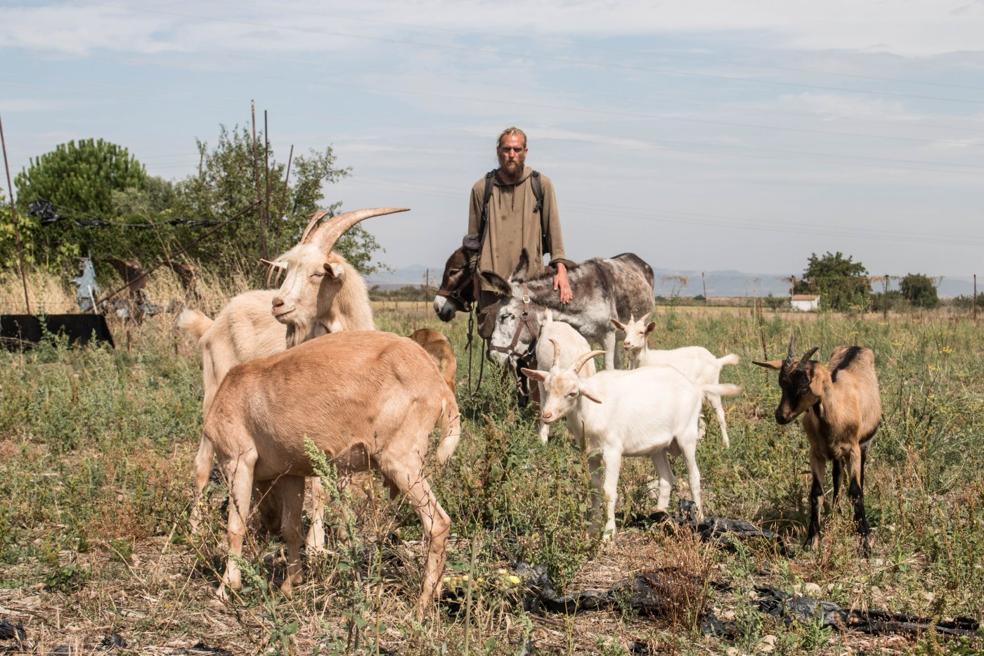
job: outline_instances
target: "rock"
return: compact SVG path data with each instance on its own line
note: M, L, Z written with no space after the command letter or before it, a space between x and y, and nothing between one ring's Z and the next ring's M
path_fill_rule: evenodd
M775 635L768 634L761 638L756 647L756 651L759 653L772 653L775 649L777 638Z
M816 597L820 596L822 592L821 586L817 584L812 582L808 582L803 585L803 594L807 596Z

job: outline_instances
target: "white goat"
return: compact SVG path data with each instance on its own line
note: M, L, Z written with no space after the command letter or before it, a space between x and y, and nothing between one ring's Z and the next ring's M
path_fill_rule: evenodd
M546 309L538 337L535 352L537 365L540 369L549 370L555 366L567 368L573 365L578 356L590 350L590 346L586 339L569 324L562 321L554 321L551 309ZM582 440L579 429L572 415L567 418L567 427L579 446L583 448ZM538 419L538 434L542 443L546 444L549 437L550 424ZM593 376L596 372L594 361L589 359L579 371L579 375L583 378ZM545 396L542 382L537 381L541 404Z
M593 489L592 510L595 529L598 522L599 496L602 492L606 503L606 520L603 536L608 539L615 531L614 514L621 461L624 456L650 457L657 468L660 480L657 506L660 511L667 508L673 481L673 475L665 451L675 442L686 459L691 490L699 521L703 516L699 471L695 456L698 439L698 419L704 394L709 392L723 396L737 395L742 390L735 385L709 384L696 385L680 372L670 367L645 367L633 370L604 370L587 379L578 377L579 368L600 351L594 351L579 357L572 367L562 369L555 367L549 371L523 369L526 375L543 383L547 397L542 402L541 419L548 424L572 413L583 430L584 449L588 457Z
M623 345L629 370L644 366L655 366L660 365L674 367L698 385L719 383L721 369L726 365L737 365L740 360L739 355L729 354L719 358L704 347L692 346L668 350L648 349L647 336L656 326L655 322L647 323L649 313L637 320L631 319L626 325L612 318L613 325L626 334ZM715 411L720 428L723 442L726 448L730 446L724 410L720 396L709 391L704 397Z
M417 606L419 615L439 591L450 521L432 492L423 470L431 433L438 424L443 428L436 456L442 465L450 458L460 437L460 421L456 400L431 357L414 340L379 331L349 331L321 336L276 355L247 362L229 371L215 396L204 421L204 436L214 445L220 466L230 484L227 566L219 592L241 587L239 563L254 482L272 481L275 496L281 500L281 531L287 544L288 570L282 589L287 594L301 579L299 553L304 477L315 474L304 447L304 437L311 439L343 472L373 469L381 473L391 490L404 493L419 516L428 548L422 590Z
M336 242L349 228L368 218L409 210L401 208L377 208L349 212L323 220L328 212L322 210L313 216L297 245L282 255L272 264L284 272L284 280L272 302L272 312L276 320L288 326L288 343L292 345L304 341L321 327L329 332L338 332L344 330L374 330L372 314L364 281L348 263L332 250Z

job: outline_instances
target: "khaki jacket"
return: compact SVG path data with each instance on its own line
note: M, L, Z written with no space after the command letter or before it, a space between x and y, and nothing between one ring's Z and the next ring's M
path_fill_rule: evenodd
M506 280L512 274L518 264L522 249L526 249L529 255L529 277L544 272L541 233L541 216L534 212L536 200L530 179L533 169L526 166L519 182L514 184L503 183L494 175L492 193L489 200L487 221L479 263L480 271L493 271ZM570 264L565 255L554 186L548 177L541 173L540 178L543 194L543 211L549 234L549 241L546 249L550 256L550 266L559 261ZM480 223L485 186L484 175L472 187L470 199L468 234L476 234Z

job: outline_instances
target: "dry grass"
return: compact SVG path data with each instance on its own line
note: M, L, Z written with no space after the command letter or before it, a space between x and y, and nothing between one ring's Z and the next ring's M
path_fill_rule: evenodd
M754 652L770 644L774 653L976 652L984 643L832 633L810 625L785 625L753 609L749 595L755 584L769 584L788 591L816 585L823 596L845 606L887 608L933 617L984 616L984 382L981 333L971 323L927 315L880 322L821 314L805 322L766 312L760 321L746 309L659 308L654 342L667 346L701 343L716 352L737 352L745 361L761 355L761 343L780 351L794 329L804 347L860 341L876 349L886 414L869 462L865 499L874 529L872 560L860 561L845 499L825 514L822 547L783 558L766 542L737 543L729 550L699 542L690 532L624 527L611 545L601 545L583 531L588 498L583 458L559 431L545 448L536 441L532 413L517 410L494 370L474 397L461 397L466 434L450 466L432 474L437 493L454 522L448 573L476 580L462 614L437 606L423 624L410 619L419 578L419 529L411 508L387 498L377 484L356 485L336 507L350 507L357 540L332 538L327 556L307 562L306 582L287 600L273 590L284 569L278 540L254 534L245 551L248 585L231 603L220 602L213 595L223 554L222 487L212 490L207 536L192 539L187 530L191 464L200 428L200 367L194 346L172 331L173 315L164 313L129 329L128 347L77 351L49 345L29 353L3 355L0 382L0 619L25 625L27 653L47 654L62 644L73 654L105 653L99 643L115 632L130 645L116 653L203 654L206 646L235 654L288 653L506 654L512 653L589 654ZM698 453L709 513L760 522L795 543L803 536L808 478L805 440L798 428L778 429L770 419L778 394L773 379L745 363L725 370L724 379L744 385L745 394L726 406L733 447L722 451L713 420ZM518 591L498 573L519 561L545 565L563 590L605 589L647 571L668 599L664 618L643 617L625 608L566 617L525 611ZM458 350L460 378L464 376L464 320L438 325L427 303L376 304L379 326L405 334L423 325L445 330ZM646 462L628 461L622 474L620 518L652 507L645 487L653 472ZM58 282L32 275L31 298L50 312L72 311L75 301ZM697 618L703 608L736 623L743 635L735 642L700 634ZM159 305L182 297L178 282L166 273L152 278L148 294ZM246 278L230 283L205 279L205 309L213 313ZM7 276L0 285L4 308L19 308L19 282ZM344 535L344 514L330 513L335 536ZM0 640L0 651L16 652L15 641ZM113 333L124 334L124 326L112 319Z

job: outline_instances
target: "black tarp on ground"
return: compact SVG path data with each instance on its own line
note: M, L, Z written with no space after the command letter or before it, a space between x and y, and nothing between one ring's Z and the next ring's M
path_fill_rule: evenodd
M71 345L84 345L93 341L97 343L102 342L115 346L104 316L96 314L54 314L48 315L6 314L0 316L0 339L7 350L19 350L33 347L46 335L66 335Z

